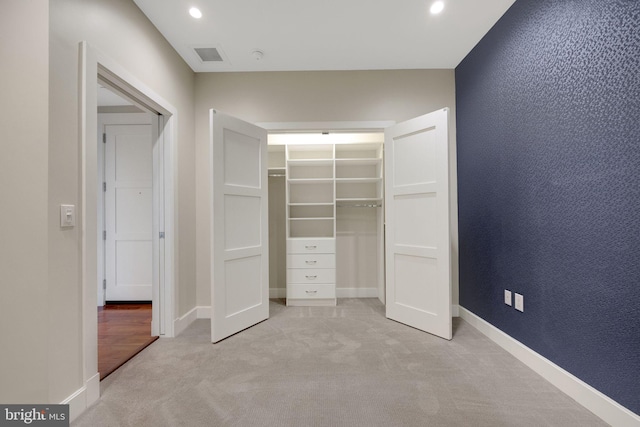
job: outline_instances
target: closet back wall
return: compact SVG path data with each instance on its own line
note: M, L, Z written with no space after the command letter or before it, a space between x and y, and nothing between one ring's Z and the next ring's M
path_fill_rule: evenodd
M209 195L208 147L209 143L208 109L214 108L250 122L383 121L387 120L402 121L445 107L451 108L450 132L451 136L450 159L452 193L451 198L453 292L453 304L457 305L458 298L457 285L457 208L455 156L455 94L453 70L395 70L391 71L330 71L296 72L218 73L200 73L196 75L196 136L197 212L196 216L197 238L197 306L210 306Z

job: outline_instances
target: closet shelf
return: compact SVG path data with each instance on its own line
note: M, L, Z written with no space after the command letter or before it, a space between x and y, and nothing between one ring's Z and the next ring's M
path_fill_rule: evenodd
M288 179L287 182L291 184L331 184L334 182L334 178L305 178L303 179Z
M335 161L337 166L348 165L378 165L383 161L379 158L336 158Z
M334 204L333 202L329 202L305 203L298 203L292 202L294 203L288 203L289 206L333 206Z
M293 166L333 166L333 159L289 159L287 161L288 165Z
M381 208L383 207L381 203L374 202L372 203L361 203L347 202L349 203L337 204L336 207L339 208Z
M380 182L383 180L382 179L378 177L376 178L336 178L335 180L337 184L344 183L375 183Z
M336 203L341 203L339 202L348 203L354 202L352 203L359 202L380 202L384 199L380 198L336 198Z
M298 217L294 218L290 217L289 220L292 221L333 221L335 217L308 217L310 218L302 217Z

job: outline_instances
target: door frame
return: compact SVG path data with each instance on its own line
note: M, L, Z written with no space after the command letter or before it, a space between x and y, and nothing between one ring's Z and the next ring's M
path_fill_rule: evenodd
M260 122L255 124L267 130L268 134L279 133L304 132L361 132L365 133L370 132L378 132L383 133L385 128L395 125L396 121L331 121L327 122ZM384 304L386 299L385 288L384 261L378 267L378 290L377 288L378 299ZM385 247L383 243L379 249L379 255L380 259L384 259ZM383 223L383 237L384 239L384 221Z
M174 290L176 229L174 225L175 176L176 166L175 145L177 138L178 110L114 61L84 41L79 43L79 117L81 184L79 199L79 216L81 227L81 290L82 296L83 376L86 407L98 400L100 393L99 374L97 368L97 282L101 276L98 270L98 239L101 228L98 223L98 190L100 185L98 180L97 101L98 79L143 110L156 112L157 126L152 126L154 141L153 159L154 163L154 216L153 220L154 248L154 273L152 334L167 337L174 337ZM160 232L165 232L165 239L160 238Z

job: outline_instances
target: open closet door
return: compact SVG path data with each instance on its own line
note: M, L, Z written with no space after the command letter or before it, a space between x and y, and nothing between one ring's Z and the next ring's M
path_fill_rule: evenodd
M268 285L268 216L267 133L264 129L210 109L211 214L211 272L212 284L211 289L212 307L211 326L212 342L217 342L268 318L269 314Z
M446 339L452 338L450 250L448 130L448 109L443 109L390 127L385 130L385 163L386 317Z

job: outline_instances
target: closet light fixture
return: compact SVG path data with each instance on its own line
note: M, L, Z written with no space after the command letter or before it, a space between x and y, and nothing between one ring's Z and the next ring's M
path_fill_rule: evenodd
M430 13L436 15L434 14L438 14L442 12L444 8L444 2L442 1L436 1L431 5L430 9Z
M202 13L198 8L194 7L193 7L189 9L189 13L192 17L196 19L200 19L202 17Z

